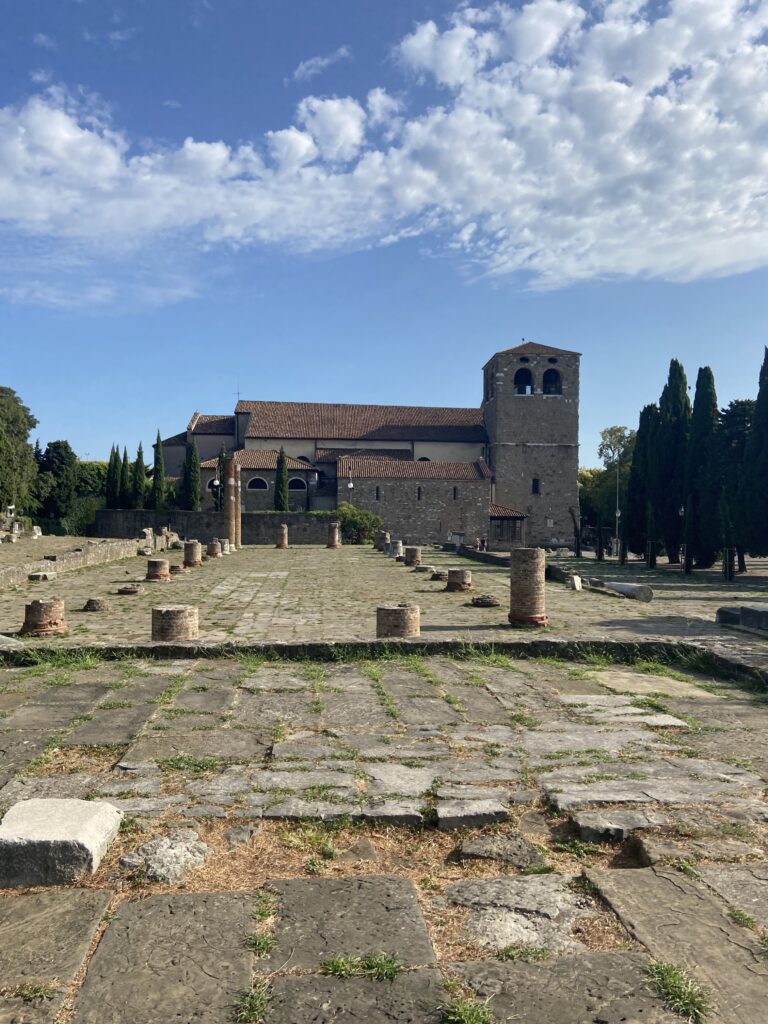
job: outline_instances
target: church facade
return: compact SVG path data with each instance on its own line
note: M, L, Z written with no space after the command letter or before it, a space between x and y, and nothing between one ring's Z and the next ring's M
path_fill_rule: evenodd
M578 523L578 445L579 353L529 342L494 354L483 369L483 400L480 408L449 408L248 401L238 401L233 415L193 415L186 430L162 442L167 475L180 474L187 446L194 439L200 455L203 508L213 508L217 499L218 456L223 447L241 466L244 512L273 508L277 455L282 446L288 458L289 500L293 511L334 509L341 500L378 513L395 536L419 542L442 541L452 534L463 534L468 544L484 536L495 550L521 544L551 547L572 545L574 515Z

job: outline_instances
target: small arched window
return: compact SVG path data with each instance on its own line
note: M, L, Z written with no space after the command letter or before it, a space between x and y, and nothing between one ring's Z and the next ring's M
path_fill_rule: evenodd
M375 490L375 498L376 502L381 500L381 496L380 487L376 485Z
M561 377L559 371L553 368L546 370L543 376L543 393L546 395L560 395L562 392Z
M540 482L539 478L533 478L531 485L531 493L535 495L540 494Z
M306 482L302 479L298 478L291 478L288 482L288 489L296 491L297 490L306 490L307 486Z
M418 485L417 490L417 500L420 501L422 500L422 487Z
M517 370L514 377L514 389L516 394L521 395L529 395L533 394L533 377L529 368L525 367Z
M263 478L259 477L252 477L247 484L247 490L267 490L269 486L267 481Z
M455 486L453 488L453 500L456 501L459 499L459 488Z

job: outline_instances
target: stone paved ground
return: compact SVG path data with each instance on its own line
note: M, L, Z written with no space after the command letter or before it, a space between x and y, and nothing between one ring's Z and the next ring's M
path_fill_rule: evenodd
M422 638L429 640L499 641L521 637L506 622L509 598L508 570L463 559L441 551L425 549L424 559L440 568L459 566L471 568L476 592L493 594L502 602L498 608L473 608L467 594L445 593L445 585L365 547L345 547L337 551L305 546L284 551L252 546L162 583L146 583L138 596L118 596L116 590L124 583L143 580L147 559L135 558L66 574L59 579L0 592L0 633L14 634L24 619L24 604L34 597L64 597L70 628L70 637L57 642L70 646L85 643L147 643L150 639L150 607L165 603L199 605L201 640L207 643L309 642L367 640L375 636L375 607L381 603L411 601L422 606ZM585 560L571 563L578 569L610 578L628 578L652 582L656 598L649 604L569 590L559 583L547 584L548 629L542 635L554 640L599 639L634 641L645 639L686 639L739 655L750 650L762 664L767 661L765 643L714 625L716 607L734 600L751 603L768 601L768 563L754 563L751 573L725 585L714 571L689 577L664 569L648 574L637 565L625 567ZM102 613L81 612L88 597L108 597L112 610ZM182 552L168 552L171 562L181 562Z
M93 538L81 538L73 536L59 536L47 535L34 540L27 536L21 538L14 543L0 543L0 569L8 567L41 560L47 555L60 554L68 552L77 547L93 542Z
M688 970L714 1003L705 1019L720 1024L757 1024L764 1019L768 974L768 700L746 684L682 674L652 663L634 666L481 656L465 660L407 655L376 661L271 663L257 656L177 662L75 660L0 671L0 814L18 799L59 796L107 800L125 812L122 834L94 877L74 886L46 891L0 891L0 1022L68 1024L261 1021L267 1024L414 1022L565 1024L672 1024L680 1019L647 972L652 958ZM343 566L415 588L426 586L403 568L346 553ZM303 563L319 565L326 554L315 549ZM554 603L583 597L554 591ZM218 565L203 579L224 581Z

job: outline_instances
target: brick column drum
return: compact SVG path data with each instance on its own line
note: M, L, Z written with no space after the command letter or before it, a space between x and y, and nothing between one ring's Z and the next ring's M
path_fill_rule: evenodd
M509 621L511 625L530 626L544 626L547 622L545 607L545 553L543 548L513 548L511 552L510 587L510 604Z
M281 549L288 549L288 524L282 524L278 526L276 537L276 548Z
M236 472L234 458L228 457L224 461L225 495L225 503L227 519L227 538L233 541L236 537L236 521L239 508L237 501Z
M341 547L340 530L340 522L330 522L328 529L328 533L327 548L333 549L337 549Z
M449 569L448 573L446 590L450 592L463 592L472 590L472 576L471 571L463 569Z
M421 565L421 547L409 546L405 548L405 565L414 567Z
M242 494L241 467L237 464L235 467L236 491L236 502L235 537L229 540L234 540L234 549L239 550L242 546Z
M184 567L188 568L199 567L202 563L202 546L200 542L196 540L184 541L184 552L183 563Z
M34 600L29 604L25 605L25 617L20 633L24 635L37 636L64 634L68 632L68 628L65 618L65 608L64 601L60 599L51 599L49 600Z
M145 578L146 581L170 581L170 564L168 560L162 559L149 559L147 565L147 572Z
M401 540L395 540L391 541L389 554L391 558L396 558L403 555L403 544Z
M378 606L376 612L376 632L377 638L407 638L420 636L420 609L418 605L406 604Z
M221 543L217 540L214 540L207 544L207 554L209 558L217 558L222 557Z
M166 606L162 607L152 608L152 640L160 642L178 642L198 639L198 608L194 606Z

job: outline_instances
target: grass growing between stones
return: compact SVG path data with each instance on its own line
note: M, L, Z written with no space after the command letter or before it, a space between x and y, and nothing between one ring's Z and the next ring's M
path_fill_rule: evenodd
M706 1019L711 1008L710 999L697 983L690 978L682 969L668 962L656 960L647 965L647 973L665 1002L666 1007L677 1014L689 1024L702 1024Z
M338 956L321 961L321 972L326 975L342 978L357 977L367 977L380 981L391 981L398 977L403 971L403 965L399 958L396 954L379 953L355 957Z
M528 946L508 946L500 949L496 952L496 959L501 961L524 962L540 962L549 958L551 954L550 950L544 947Z
M234 1005L234 1024L261 1024L270 1002L271 998L269 983L263 980L257 980L250 991L243 994L239 1001Z
M491 1010L487 1000L482 1001L471 997L459 997L454 999L447 1005L440 1008L441 1016L441 1024L498 1024L498 1020Z
M728 908L728 915L733 922L745 928L752 929L756 929L756 920L751 915L737 907L731 905Z
M183 773L192 778L199 778L218 769L224 762L216 758L195 757L187 754L180 754L157 761L159 769L165 772L174 771Z

